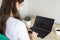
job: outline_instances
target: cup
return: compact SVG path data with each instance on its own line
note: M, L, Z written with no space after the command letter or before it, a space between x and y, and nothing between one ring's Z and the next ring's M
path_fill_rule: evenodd
M56 35L60 35L60 28L55 28L56 34Z

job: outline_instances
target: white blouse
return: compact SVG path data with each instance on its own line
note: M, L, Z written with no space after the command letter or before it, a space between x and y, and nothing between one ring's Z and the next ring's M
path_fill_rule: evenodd
M26 25L24 24L25 23L13 17L9 17L6 23L6 33L5 33L7 37L11 40L30 40L27 30Z

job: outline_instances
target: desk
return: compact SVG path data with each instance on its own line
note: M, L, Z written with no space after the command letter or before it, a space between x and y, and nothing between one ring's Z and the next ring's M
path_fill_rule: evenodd
M37 37L37 40L60 40L60 36L57 36L55 32L55 28L58 27L60 27L60 25L58 24L54 24L52 29L51 33L47 35L44 39ZM32 18L30 27L32 27L34 23L35 19L36 18Z

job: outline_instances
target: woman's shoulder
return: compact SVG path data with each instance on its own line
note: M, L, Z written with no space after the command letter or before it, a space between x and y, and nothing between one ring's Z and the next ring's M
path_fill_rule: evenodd
M22 24L23 22L20 20L13 17L9 17L6 23L9 24L7 23L13 24L17 24L18 23Z

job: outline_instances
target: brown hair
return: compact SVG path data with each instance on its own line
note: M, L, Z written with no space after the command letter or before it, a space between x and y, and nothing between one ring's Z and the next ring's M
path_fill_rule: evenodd
M17 1L20 5L24 0L2 0L2 4L0 10L0 32L1 34L5 34L6 26L6 22L9 17L11 12L13 13L13 17L17 19L21 20L20 16L16 7L16 3Z

